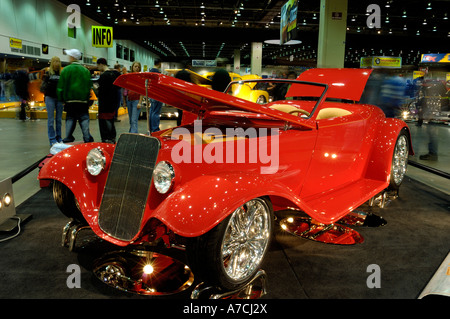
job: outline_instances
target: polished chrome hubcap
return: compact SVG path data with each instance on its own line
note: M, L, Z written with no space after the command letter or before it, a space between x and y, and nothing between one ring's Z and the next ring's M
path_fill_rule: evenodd
M392 171L392 175L395 183L398 185L401 183L406 173L408 157L408 151L409 147L408 146L407 139L403 134L399 138L395 147L393 160Z
M221 256L225 273L233 280L240 281L248 279L257 269L261 262L269 242L271 227L271 214L266 202L260 199L254 199L249 201L237 209L232 215L227 226L224 236L221 249Z

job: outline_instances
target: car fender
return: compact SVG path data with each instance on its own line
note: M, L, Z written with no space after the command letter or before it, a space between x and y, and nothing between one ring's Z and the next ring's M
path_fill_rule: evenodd
M381 121L377 129L378 132L374 140L372 151L368 162L368 166L366 172L366 178L381 180L389 182L391 170L391 164L394 150L398 136L404 130L408 136L409 142L409 151L410 155L414 154L412 145L410 132L408 126L401 120L393 118L387 118Z
M114 144L98 143L83 143L68 148L56 154L47 162L41 167L38 177L39 180L55 180L61 182L71 190L78 202L82 213L86 218L85 211L91 210L99 205L106 180L109 167L114 150ZM93 176L87 171L86 162L86 156L92 148L100 148L102 149L106 159L105 169L97 176Z
M153 211L152 216L160 220L169 228L180 236L189 237L196 237L206 233L222 221L239 207L248 201L254 198L268 196L273 196L282 197L289 200L298 206L304 206L301 200L287 187L274 179L251 173L223 173L225 174L207 175L199 176L178 188L172 193Z

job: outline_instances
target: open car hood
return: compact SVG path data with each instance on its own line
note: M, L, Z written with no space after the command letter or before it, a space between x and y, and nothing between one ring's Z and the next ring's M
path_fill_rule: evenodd
M361 98L363 92L372 70L366 69L338 68L318 68L307 70L300 74L297 80L327 84L329 88L326 97L330 98L350 100L358 102ZM308 87L296 85L292 85L286 96L287 97L299 96L318 97L322 94L323 89L319 87Z
M174 107L198 114L210 111L216 111L233 110L251 112L265 115L285 121L311 128L315 127L314 121L280 111L249 101L191 83L168 76L157 73L142 72L125 74L118 77L114 84L138 93L145 96L147 93L150 98L160 101ZM145 84L148 79L147 90ZM324 88L320 87L322 93Z
M212 84L212 80L208 79L208 78L201 75L188 69L184 69L186 71L190 73L190 75L192 82L198 85L207 85L211 86ZM173 75L175 76L177 72L181 71L182 69L167 69L164 71L171 75Z

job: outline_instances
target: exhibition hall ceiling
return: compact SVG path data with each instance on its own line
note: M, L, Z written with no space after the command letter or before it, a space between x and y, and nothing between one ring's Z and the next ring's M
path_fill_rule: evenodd
M179 61L189 59L214 59L218 57L232 60L235 50L241 50L241 59L244 63L250 59L252 42L263 42L263 63L274 63L280 59L308 62L314 64L317 54L320 7L321 0L300 0L297 19L299 44L287 46L264 43L267 40L276 40L280 38L280 16L281 8L288 0L100 0L60 0L66 5L76 3L80 5L81 13L104 25L113 26L115 39L129 39L137 42L153 51L166 60ZM396 0L348 0L346 48L346 63L359 63L359 57L366 55L402 55L405 64L415 64L422 53L447 51L446 44L450 38L450 24L448 19L450 0L429 1L417 0L400 1ZM377 4L380 9L380 28L369 28L367 22L367 9L370 4Z

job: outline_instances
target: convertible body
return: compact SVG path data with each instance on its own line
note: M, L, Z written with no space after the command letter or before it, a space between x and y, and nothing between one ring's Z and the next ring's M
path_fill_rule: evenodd
M117 79L116 84L183 110L198 114L198 120L193 123L159 132L153 136L123 133L116 144L90 143L75 145L55 155L40 171L39 179L55 181L73 194L80 215L70 217L81 219L100 237L119 246L135 245L161 238L168 240L166 234L175 234L184 238L200 238L215 229L238 213L267 210L271 212L288 208L300 210L322 224L333 224L366 201L390 186L398 187L405 172L408 153L412 153L408 127L400 120L386 117L377 106L358 104L371 70L347 69L314 69L303 72L297 80L281 81L271 80L273 85L287 85L288 89L284 101L269 101L262 105L231 95L238 85L246 85L246 81L231 83L229 95L160 74L144 73L122 75ZM272 231L268 218L258 212L258 234ZM239 283L248 279L248 273L239 277L225 271L232 283ZM245 256L264 255L267 243L265 239L260 241L264 247ZM99 170L93 174L91 170L93 155ZM222 253L225 269L230 266ZM255 80L262 89L263 80Z

